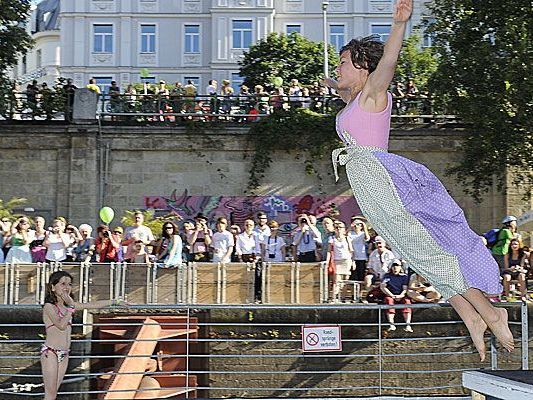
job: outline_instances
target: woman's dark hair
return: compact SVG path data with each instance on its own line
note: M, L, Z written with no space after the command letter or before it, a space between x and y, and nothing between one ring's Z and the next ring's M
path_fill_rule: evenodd
M375 35L353 39L341 48L339 52L339 55L346 51L350 51L351 61L356 68L362 68L368 70L369 74L375 70L383 54L384 48L384 43L379 40L379 36Z
M521 259L524 255L524 249L522 247L519 247L518 251L519 259ZM511 241L509 243L509 248L513 242L516 242L520 246L520 241L518 239L514 238L515 239L511 239ZM510 249L509 254L512 254L512 252Z
M58 299L54 291L52 291L52 287L56 285L62 279L60 278L66 277L70 278L71 282L73 281L72 275L65 271L56 271L52 273L46 286L46 290L44 302L46 303L57 304Z
M168 221L164 223L162 227L162 237L165 238L170 239L173 234L174 236L175 235L179 234L177 225L172 222L173 221ZM172 226L173 230L173 231L172 235L171 235L167 233L166 229L165 228L169 226Z

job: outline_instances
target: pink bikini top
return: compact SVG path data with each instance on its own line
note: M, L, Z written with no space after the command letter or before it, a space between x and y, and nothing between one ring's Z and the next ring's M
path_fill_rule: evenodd
M359 100L362 92L359 92L355 99L342 110L337 116L336 127L338 135L345 144L352 145L378 147L387 150L390 130L390 126L392 103L392 95L387 91L387 98L388 100L386 108L380 112L368 112L363 110L359 105Z
M61 311L57 304L54 304L57 313L60 318L62 318L66 316L66 313L61 312ZM47 330L51 327L56 325L55 324L51 324L51 325L45 327L46 331ZM71 321L69 321L67 325L72 325Z

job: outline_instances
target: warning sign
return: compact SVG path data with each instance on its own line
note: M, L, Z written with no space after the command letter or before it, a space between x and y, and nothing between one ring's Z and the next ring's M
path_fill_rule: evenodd
M313 326L308 325L306 326L302 326L302 349L304 352L341 351L342 349L341 333L340 326L312 325Z

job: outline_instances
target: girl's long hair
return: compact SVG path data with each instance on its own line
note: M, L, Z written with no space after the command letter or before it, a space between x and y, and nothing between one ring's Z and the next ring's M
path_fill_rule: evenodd
M56 285L63 277L67 277L71 279L72 283L73 279L72 275L65 271L56 271L52 273L47 284L46 289L45 298L44 302L46 303L57 304L58 299L54 291L52 291L52 287Z

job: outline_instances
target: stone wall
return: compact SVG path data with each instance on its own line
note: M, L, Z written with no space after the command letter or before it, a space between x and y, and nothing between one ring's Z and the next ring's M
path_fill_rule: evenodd
M28 198L28 206L48 217L62 215L75 223L97 223L97 210L103 205L113 206L119 217L125 209L143 208L145 196L169 196L175 189L179 194L186 189L189 195L212 195L245 196L249 173L251 148L247 138L247 128L241 125L223 124L212 130L193 131L180 127L117 127L79 126L22 123L0 126L0 198L6 200L13 196ZM491 190L480 204L475 203L452 178L445 176L445 169L461 157L462 135L461 130L447 129L413 128L409 129L394 129L391 134L391 151L423 163L442 180L452 195L464 209L468 219L475 230L482 231L498 224L500 219L509 211L516 213L527 210L531 207L511 192L510 196ZM303 158L298 159L296 153L280 152L274 155L274 162L257 191L258 195L300 196L308 194L351 195L345 175L335 184L330 160L327 158L317 167L323 177L322 181L305 173Z

